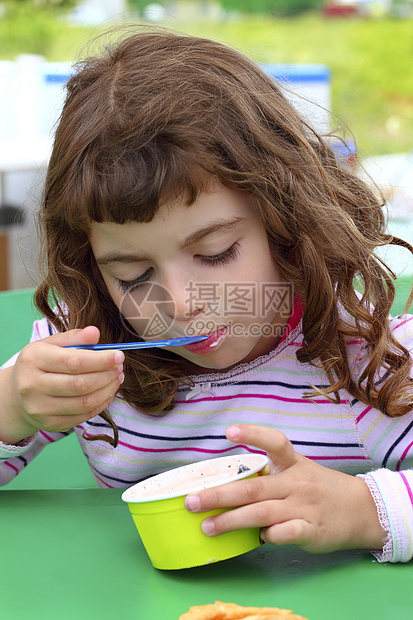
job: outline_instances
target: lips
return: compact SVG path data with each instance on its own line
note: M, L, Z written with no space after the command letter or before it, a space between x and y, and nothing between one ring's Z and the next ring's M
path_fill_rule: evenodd
M189 351L196 354L201 355L214 351L220 344L225 338L228 328L225 326L216 331L211 333L207 339L200 342L195 343L187 345L183 347Z

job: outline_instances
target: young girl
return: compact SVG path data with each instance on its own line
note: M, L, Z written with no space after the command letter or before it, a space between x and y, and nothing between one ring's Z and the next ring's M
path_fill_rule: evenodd
M67 87L67 97L57 131L47 177L41 219L45 235L47 274L35 294L36 305L46 318L35 323L32 341L0 371L2 480L4 484L47 444L75 431L100 487L127 487L151 475L193 461L232 453L267 452L271 460L270 475L187 496L186 509L201 512L226 505L236 509L202 522L206 536L251 526L261 526L263 540L275 544L293 543L313 553L350 548L371 549L381 561L408 561L413 556L413 449L413 404L412 377L413 317L388 318L394 297L393 273L375 256L376 248L390 243L412 247L386 234L382 205L362 182L339 164L329 147L295 111L275 81L242 54L216 42L162 30L134 28L127 37L79 64ZM200 335L209 337L194 345L133 351L92 351L65 347L72 345Z

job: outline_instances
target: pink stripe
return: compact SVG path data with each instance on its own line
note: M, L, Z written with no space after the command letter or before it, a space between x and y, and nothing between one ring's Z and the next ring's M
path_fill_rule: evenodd
M238 446L232 446L226 449L222 450L215 450L192 447L166 448L146 448L135 446L119 441L119 444L137 452L156 453L180 452L187 451L192 452L196 452L208 454L219 454L227 452L234 450ZM248 450L252 452L257 452L252 450Z
M96 475L96 478L104 485L108 488L116 488L114 487L113 487L106 483L103 479Z
M361 420L372 408L373 407L369 406L356 418L356 423L360 422Z
M396 329L397 329L405 324L411 322L409 321L413 320L413 316L410 316L409 318L403 321L396 326L392 331L396 331Z
M52 442L56 441L53 439L46 433L42 430L40 430L39 433L45 437L48 441L52 443Z
M16 472L17 475L19 472L18 468L17 468L13 465L10 463L6 461L6 462L3 463L12 469Z
M406 448L401 456L396 468L396 471L399 471L402 462L406 456L410 449L413 445L413 442L411 442Z
M179 452L186 451L198 452L202 453L211 454L219 454L231 451L237 448L241 447L249 452L254 453L264 454L266 453L261 451L252 449L247 446L239 445L234 445L222 450L210 450L201 448L191 447L167 448L145 448L140 446L136 446L129 444L125 442L119 441L118 444L138 452L155 453ZM91 437L94 435L85 432L85 437Z
M129 444L125 442L119 441L118 444L138 452L157 453L175 452L190 451L204 453L218 454L233 450L237 446L231 446L230 448L223 450L209 450L200 448L190 447L168 448L157 448L159 449L151 448L144 448L140 446L136 446ZM94 435L85 432L85 437L91 437ZM252 449L251 452L255 452Z
M206 397L198 399L182 400L177 400L174 402L181 404L188 404L201 402L229 400L233 399L242 398L265 399L277 400L278 401L305 404L303 403L310 404L316 403L319 404L331 404L331 401L327 399L323 400L309 399L294 399L282 397L274 395L264 394L237 394L235 395L231 395L219 397ZM347 400L342 400L341 403L347 404L350 402Z
M308 458L311 460L368 460L366 457L362 456L310 456L306 458Z
M244 445L237 444L239 445L235 445L228 450L231 450L235 448L241 448L250 453L255 454L260 454L264 455L268 454L264 451L256 449L252 449L248 446Z
M401 476L404 483L406 487L410 500L413 506L413 493L411 488L404 473L400 472L400 476Z

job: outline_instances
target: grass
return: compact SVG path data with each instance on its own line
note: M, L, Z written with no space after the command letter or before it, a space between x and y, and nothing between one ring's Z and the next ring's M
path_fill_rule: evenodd
M406 19L334 20L311 14L288 19L251 18L230 22L201 22L187 24L176 21L169 24L176 29L220 40L236 47L259 62L290 63L319 63L328 65L332 72L332 91L333 111L351 130L356 138L361 156L409 151L413 146L413 73L411 69L413 58L413 20ZM20 14L18 28L13 28L4 18L0 18L0 58L13 58L19 53L41 53L50 60L74 60L90 37L98 34L99 28L75 27L38 15L34 19Z

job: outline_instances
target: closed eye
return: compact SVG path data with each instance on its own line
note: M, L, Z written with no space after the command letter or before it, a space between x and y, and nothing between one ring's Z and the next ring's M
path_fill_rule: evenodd
M210 256L196 255L197 260L203 264L210 266L214 266L221 265L225 264L234 260L238 257L240 250L240 245L237 241L226 250L219 254Z
M240 250L240 246L239 242L236 242L223 252L215 255L208 256L200 255L196 255L196 259L203 264L211 267L224 265L234 260L238 257ZM141 284L148 281L153 270L150 266L142 275L135 279L128 281L115 278L117 284L123 293L127 293L133 291Z
M141 284L147 281L149 278L153 269L151 266L143 274L137 278L133 280L128 281L119 279L120 278L114 278L117 284L123 293L128 293L135 289Z

